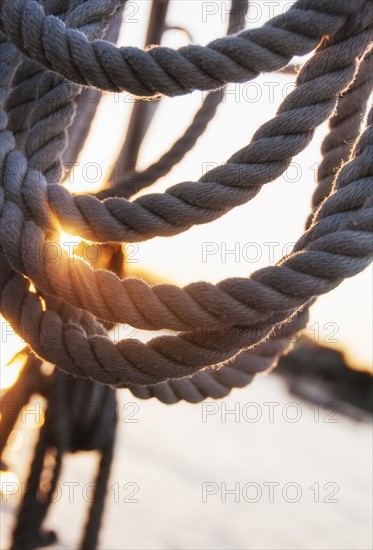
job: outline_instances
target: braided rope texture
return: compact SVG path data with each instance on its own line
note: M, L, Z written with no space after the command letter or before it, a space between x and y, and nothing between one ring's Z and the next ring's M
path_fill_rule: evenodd
M271 367L296 333L306 325L308 309L317 296L331 290L369 265L372 255L372 112L365 131L359 136L361 121L371 89L372 0L339 1L321 0L298 0L288 12L259 28L216 40L205 47L189 46L175 51L157 46L146 50L119 48L96 38L104 32L105 20L124 3L119 1L86 0L71 13L52 4L43 6L33 0L13 0L0 2L0 77L0 166L1 312L40 357L54 363L67 372L117 387L127 387L140 398L155 397L169 404L184 399L191 402L227 395L232 387L247 385L255 374ZM244 82L264 71L278 70L294 57L317 49L299 72L294 90L282 102L275 117L256 131L251 142L233 155L226 164L205 174L198 182L184 182L167 189L164 194L152 194L130 201L123 197L99 198L88 195L72 195L58 183L62 174L61 157L67 143L67 130L75 115L75 102L84 84L109 91L126 90L140 97L173 96L196 90L215 90L230 82ZM230 278L216 285L200 282L181 288L166 284L150 286L140 279L120 278L109 270L95 269L77 256L72 263L65 252L58 263L50 262L43 252L61 228L98 243L143 241L158 236L170 236L215 219L253 198L263 186L284 173L294 156L308 146L317 127L329 119L330 133L322 145L323 158L307 229L290 254L276 265L259 270L248 278ZM131 339L113 343L101 322L122 323L148 330L169 329L179 334L154 338L147 344ZM154 172L166 170L160 161ZM30 280L38 291L30 292Z

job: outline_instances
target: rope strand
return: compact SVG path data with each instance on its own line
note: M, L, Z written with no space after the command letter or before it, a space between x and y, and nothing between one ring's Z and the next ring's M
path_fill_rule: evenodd
M291 326L292 333L297 332L297 321L304 327L308 308L317 296L337 287L343 279L359 272L372 260L372 116L350 159L338 173L332 193L317 209L310 228L299 240L292 253L274 266L259 270L247 279L229 279L218 284L194 283L182 289L168 285L150 287L135 279L120 280L108 271L94 271L77 257L71 267L66 253L56 265L39 255L58 227L67 225L86 238L91 234L96 241L148 238L156 234L176 234L193 224L207 221L254 196L264 182L285 169L293 156L308 144L317 125L333 115L339 95L346 91L355 77L361 58L370 46L373 18L371 0L358 4L326 2L321 0L312 2L315 10L344 13L344 24L334 36L332 31L298 75L296 89L286 98L275 117L256 132L251 144L235 154L227 165L204 176L199 184L181 184L163 195L151 195L130 203L122 199L109 199L102 203L93 197L72 197L60 185L46 182L41 173L28 169L27 160L15 147L14 137L8 128L5 113L0 111L2 188L0 194L2 256L4 267L1 274L1 311L37 354L70 373L117 387L127 387L146 397L153 395L169 403L184 397L191 401L201 400L208 392L218 397L231 387L248 383L254 373L270 366L265 357L272 359L285 347L282 331ZM112 321L129 320L132 325L152 329L167 327L181 332L174 336L160 336L146 344L130 339L114 344L89 310L101 319ZM15 56L8 42L1 38L1 76L10 74L9 59ZM254 357L252 365L227 363L244 350ZM15 1L14 17L7 27L10 34L16 33L17 10L30 3ZM0 97L4 102L7 92L6 79L1 78ZM277 48L278 28L271 23L272 43ZM29 281L24 275L30 278L37 290L36 294L29 291ZM302 9L309 3L300 1L295 10ZM32 9L40 10L40 6L31 1ZM116 216L104 218L104 211ZM126 225L131 212L131 226Z
M335 32L344 24L346 16L357 12L363 6L363 0L356 0L352 3L333 0L300 0L286 13L274 18L260 29L252 29L231 37L214 40L205 47L191 45L176 50L160 47L153 47L144 51L137 48L117 48L104 41L90 41L75 30L67 29L61 21L44 13L42 7L34 0L12 0L12 2L2 2L0 8L0 28L18 47L26 55L71 81L79 84L92 86L109 91L127 91L139 97L154 97L158 94L173 96L189 93L194 90L214 90L230 82L245 82L257 76L261 72L275 71L287 65L293 56L306 54L313 50L324 35ZM22 23L27 15L27 26ZM143 81L146 73L146 85Z

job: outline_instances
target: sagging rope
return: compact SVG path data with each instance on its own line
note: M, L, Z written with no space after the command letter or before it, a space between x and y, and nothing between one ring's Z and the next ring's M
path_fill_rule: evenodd
M292 285L299 296L299 307L306 305L320 290L324 292L337 286L345 276L352 276L369 264L371 253L371 232L372 209L369 202L371 171L372 133L371 116L370 123L354 151L355 157L339 171L334 193L322 205L316 214L313 225L295 247L295 252L278 265L258 271L264 281L274 273L276 277L276 286ZM59 356L59 366L74 373L79 364L80 373L97 378L102 382L118 386L130 383L143 385L156 383L168 379L186 376L209 365L209 361L218 359L220 363L230 357L268 335L271 330L266 324L251 329L235 328L225 334L217 335L216 331L188 333L175 337L164 336L155 339L147 346L135 341L125 341L115 345L107 339L100 336L88 336L75 325L63 325L63 315L58 318L39 306L38 321L40 328L35 335L36 340L44 344L43 324L53 321L60 331L52 349L48 349L51 355L47 359L53 362ZM296 269L300 269L302 262L314 265L316 275L312 278L305 276L305 284L297 282ZM169 352L170 344L177 341L176 345ZM31 309L23 322L31 318ZM33 295L33 306L38 299ZM27 304L31 307L31 296ZM26 306L21 313L26 314Z
M251 282L242 280L242 287L239 294L241 302L236 298L238 291L237 289L235 297L233 293L229 281L225 285L219 285L219 291L222 287L227 295L226 287L235 299L235 305L238 312L231 320L226 312L229 305L225 303L221 298L216 302L216 297L210 289L211 285L206 285L201 293L205 300L205 311L203 311L204 316L201 321L201 315L200 310L203 308L199 308L198 313L200 316L196 318L195 310L190 312L195 315L192 319L193 324L189 323L187 329L204 326L210 327L207 331L191 332L172 339L168 342L167 336L154 341L147 351L145 346L139 346L137 342L129 342L118 345L118 349L121 353L116 352L111 354L111 358L114 362L115 366L113 370L117 370L117 373L109 372L102 373L102 369L105 369L103 357L108 348L107 341L101 337L97 340L90 339L90 343L97 342L94 356L89 350L89 348L85 348L84 352L88 354L89 359L82 363L78 359L79 366L70 364L67 370L73 369L73 373L79 368L79 373L85 375L90 371L89 376L94 377L99 376L101 381L105 379L107 384L110 377L111 383L115 380L115 385L127 385L133 382L140 384L155 384L160 381L187 375L192 373L198 368L203 368L209 364L215 364L220 363L229 357L236 354L242 347L246 347L260 340L270 333L274 326L283 321L293 314L297 309L302 307L318 293L323 292L330 288L340 281L341 276L349 273L348 269L352 270L352 264L341 273L341 269L335 276L336 280L328 282L328 277L324 280L321 276L321 285L319 275L314 272L311 277L307 276L301 277L302 281L298 281L297 287L302 286L304 291L304 287L309 287L307 296L301 295L296 295L296 299L293 297L286 296L286 308L283 302L280 307L281 298L279 298L278 288L275 286L269 289L263 288L263 284L262 280L266 281L266 277L271 279L271 275L260 275L260 277L253 277ZM372 23L369 19L369 14L371 14L371 3L368 2L364 4L366 11L351 17L350 22L350 28L352 32L348 30L348 24L346 23L347 30L343 30L340 34L341 44L335 43L341 47L333 51L334 58L339 56L342 60L342 66L338 72L338 84L336 82L336 89L335 94L341 93L338 85L344 88L348 85L353 78L354 74L357 57L363 54L370 40L370 31L365 30ZM249 282L252 286L248 288L249 292L252 288L252 299L256 299L256 291L262 287L260 300L264 301L263 296L269 301L271 310L264 312L260 319L264 326L255 327L254 323L258 321L258 317L254 317L260 312L257 304L253 304L249 302L249 307L243 308L240 313L240 304L242 307L242 288L245 290L245 282ZM249 326L249 330L241 330L233 329L232 333L229 337L225 337L219 343L220 334L216 339L216 329L212 328L220 325L227 326L239 324L241 319L245 319L245 326ZM180 320L178 319L179 309L176 312L171 310L179 324L178 326L174 325L175 330L185 330L185 325L180 326ZM20 268L20 261L13 253L12 249L10 256L14 265ZM170 295L171 292L176 292L178 291L168 287L160 289L160 293L163 289L165 295ZM311 85L307 88L302 90L302 94L309 99ZM183 364L179 362L185 354L189 355L187 363L184 363L184 368L180 368ZM104 315L99 315L102 319L107 315L112 315L111 309L107 308ZM190 304L184 297L185 304L183 304L187 311L191 309ZM313 74L317 74L314 69L308 67L308 72L311 76L312 81ZM330 61L324 57L320 58L327 68ZM87 307L87 298L79 303L80 307ZM164 370L163 377L157 376L156 373L160 368ZM159 359L151 370L149 363L155 359ZM37 287L43 289L44 281L38 280ZM137 297L136 306L141 308L141 297ZM206 354L205 363L201 364L201 353ZM175 345L179 347L175 349L173 354L168 348ZM191 294L194 299L193 305L195 308L195 303L199 304L195 297L195 294ZM155 303L158 305L157 314L152 317L160 317L159 304ZM350 77L347 82L343 81L343 74ZM101 355L98 355L99 359L97 361L97 349L101 347ZM206 343L211 346L208 354L205 348ZM127 358L129 362L124 360L123 351L127 352ZM355 269L362 268L364 263L360 263L360 267L356 268L357 261L355 261ZM149 293L143 301L149 303ZM66 317L69 321L72 317L70 312ZM123 381L123 374L122 369L125 369L124 376L127 380ZM190 364L197 358L197 364L194 365ZM291 266L297 265L293 258ZM168 360L164 361L164 356L168 354ZM243 304L247 305L247 295ZM131 361L137 366L134 370ZM334 101L334 105L330 111L331 113L336 105ZM194 293L198 291L198 286L194 289ZM260 309L265 309L260 302ZM303 274L301 270L299 272L295 271L295 273ZM138 283L129 282L133 286ZM347 52L347 57L341 55ZM352 64L349 55L353 58ZM307 254L305 254L306 261L307 266ZM21 268L22 272L24 267L22 264ZM105 283L110 282L106 278ZM295 291L299 294L299 288ZM134 355L136 355L136 361L134 361ZM269 124L269 128L271 132L271 125ZM294 276L293 270L290 274ZM220 191L219 187L215 192ZM275 312L272 311L275 305ZM251 320L250 317L250 307L251 309ZM209 315L206 317L206 310ZM346 52L342 49L346 47ZM252 285L253 280L256 285ZM46 292L51 292L49 288ZM223 320L219 319L219 314ZM210 362L206 364L206 359ZM87 366L91 361L91 366ZM141 369L146 371L141 373ZM313 287L318 286L317 290ZM253 329L249 324L252 323ZM317 4L326 4L321 2ZM100 290L103 290L100 284ZM71 301L71 295L68 300ZM79 358L76 354L74 357ZM255 148L254 150L254 158L255 156ZM286 273L282 269L282 273ZM141 291L145 292L145 288ZM69 346L65 344L67 349ZM302 82L297 83L302 85ZM152 351L157 353L151 353Z

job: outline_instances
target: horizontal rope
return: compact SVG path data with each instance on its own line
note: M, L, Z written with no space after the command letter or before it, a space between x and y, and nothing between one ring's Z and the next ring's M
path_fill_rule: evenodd
M255 77L261 72L273 71L282 68L296 55L303 55L313 50L324 35L336 32L343 24L347 16L358 11L364 0L356 0L352 3L338 0L299 0L288 12L275 18L259 29L252 29L231 37L220 38L211 42L205 47L191 45L175 50L162 47L152 47L144 51L133 47L118 48L104 41L91 41L75 30L66 28L62 21L55 17L46 15L37 0L3 0L0 5L0 28L17 46L23 53L73 82L112 91L127 91L139 97L153 97L159 94L174 96L197 90L211 90L219 88L228 82L245 82ZM103 4L98 0L97 5Z
M349 27L351 36L342 37L341 41L320 50L305 66L298 77L297 87L283 102L276 117L261 127L255 134L250 144L234 154L225 165L207 172L198 183L184 183L171 187L163 194L152 194L139 198L132 202L119 198L111 198L101 202L91 195L72 196L68 190L57 184L46 185L44 177L36 171L28 170L27 162L19 153L13 152L14 144L11 134L5 134L7 155L4 160L4 185L10 199L18 203L43 227L54 230L57 216L58 222L65 231L89 240L100 242L113 241L137 242L159 236L171 236L182 232L197 224L206 223L218 218L232 209L249 201L260 191L261 186L280 176L288 167L293 157L309 144L315 128L329 117L335 109L337 95L347 88L355 74L358 56L363 54L372 39L372 30L364 27L373 23L373 9L359 11L360 32L355 31L359 21L352 17ZM367 2L368 9L373 5Z

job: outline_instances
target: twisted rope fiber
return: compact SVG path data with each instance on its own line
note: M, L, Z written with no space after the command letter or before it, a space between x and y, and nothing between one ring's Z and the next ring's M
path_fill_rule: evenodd
M138 398L147 399L154 397L165 403L174 403L182 399L188 401L199 402L208 397L224 397L230 393L232 385L240 387L240 380L245 386L254 378L256 373L261 372L261 364L267 370L276 366L280 354L284 353L289 346L289 341L294 341L295 330L290 336L291 329L290 325L282 325L276 330L280 335L276 340L276 335L272 332L272 337L251 349L238 355L233 361L217 370L211 369L206 369L188 378L166 382L153 386L139 386L129 388ZM318 189L322 188L322 193L316 190L312 204L313 211L306 223L306 228L310 226L315 212L323 200L330 194L335 172L341 165L349 159L353 145L353 141L358 137L361 124L361 118L366 109L367 101L372 85L371 67L372 57L371 50L361 63L357 77L349 88L339 99L338 104L337 115L330 120L330 134L326 136L322 145L323 158L318 171ZM305 327L308 319L307 309L292 323L299 332ZM217 375L221 375L218 390L223 393L211 395L211 387L215 387ZM271 347L269 356L265 357L265 347ZM280 344L279 349L274 349L274 344ZM285 344L281 350L281 341ZM273 353L278 350L278 355ZM208 383L206 392L206 382Z
M112 446L103 452L102 459L97 480L95 499L91 509L90 519L86 527L85 534L82 544L82 548L92 549L96 547L100 522L102 515L104 500L104 496L108 480L113 451ZM52 488L55 484L58 476L59 468L56 466L54 473L52 486L48 496L48 504L51 496L53 493ZM31 516L35 517L35 508L32 514L26 514L30 520ZM59 452L57 465L61 464L60 458L61 454ZM24 548L32 542L28 539L26 545L22 544ZM52 532L49 536L50 542L52 539ZM21 534L22 529L18 529L18 534ZM27 507L22 510L27 513ZM22 519L22 514L20 514L20 519ZM22 524L17 526L22 528ZM14 545L12 546L15 548L18 546Z
M11 198L21 204L25 211L30 211L40 224L54 230L57 218L63 228L84 238L101 242L109 241L139 241L159 235L173 235L185 230L198 223L203 223L216 219L234 207L245 203L258 193L261 185L282 174L290 164L292 156L304 148L311 138L315 127L330 116L335 106L335 94L343 90L353 78L357 55L362 54L371 36L371 29L346 39L345 43L333 44L306 65L298 78L298 87L283 103L276 118L262 127L254 136L252 143L231 157L226 165L205 174L198 184L185 183L172 187L164 195L154 194L140 198L133 202L118 198L108 199L102 203L91 196L73 196L59 185L47 185L40 174L27 172L25 161L17 154L8 154L5 160L5 187L9 178L8 192ZM363 29L372 21L372 4L370 0L351 22L351 29L360 24ZM11 134L7 149L12 152Z
M42 7L34 0L2 0L0 7L0 28L17 46L23 53L73 82L112 91L127 91L141 97L153 97L159 93L172 96L188 93L194 90L211 90L219 88L228 82L244 82L257 76L260 72L277 70L285 66L294 55L303 55L313 50L324 35L335 32L343 25L346 16L357 11L363 4L363 0L345 1L337 0L299 0L287 13L273 19L261 28L245 31L233 37L221 38L210 43L205 47L191 45L175 50L162 47L152 47L144 51L137 48L119 48L100 40L91 42L77 31L67 29L61 21L44 13Z
M357 77L349 88L339 99L336 114L329 121L330 132L325 138L321 148L323 155L323 159L318 169L318 174L317 179L318 183L312 199L312 206L314 211L322 203L329 194L331 189L335 174L335 170L339 168L340 164L348 158L354 143L359 134L363 115L366 111L368 100L373 88L373 68L372 64L373 58L373 51L371 50L366 56L360 67ZM308 228L311 224L311 216L306 225Z
M254 373L260 372L260 363L265 364L263 354L267 345L273 347L274 343L281 345L281 337L286 346L278 350L278 355L272 355L272 360L267 356L267 364L264 370L274 367L280 354L285 351L291 338L294 342L294 334L290 335L290 325L282 325L276 331L281 335L276 341L274 332L272 338L237 356L234 361L218 370L207 369L196 374L190 378L167 382L152 386L131 387L131 391L139 398L148 399L154 396L165 403L175 403L181 399L197 401L201 401L206 397L218 398L218 395L211 396L210 385L210 378L222 374L227 385L222 387L226 389L220 397L227 395L231 389L231 382L238 377L236 368L240 369L239 376L254 377ZM325 195L323 199L327 197L331 191L332 181L326 185L325 180L325 174L334 174L336 169L340 167L342 161L345 162L349 159L353 145L352 140L358 136L361 123L361 114L365 111L368 97L368 92L371 88L371 65L372 51L366 57L361 65L357 77L345 94L339 99L337 115L331 122L331 133L325 139L321 149L324 155L318 174ZM303 330L308 319L307 309L293 323L295 327L299 331ZM311 224L313 216L319 205L315 199L313 205L313 213L307 222L307 228ZM204 396L205 380L200 385L199 380L208 377L208 395ZM330 154L330 142L341 146L335 147ZM259 352L259 364L255 354ZM285 339L285 331L288 341Z
M308 319L308 312L304 311L297 315L293 320L284 327L277 328L272 334L272 338L262 342L253 348L241 354L234 360L222 366L218 369L206 369L186 378L171 380L155 385L142 386L132 385L127 386L134 395L142 399L154 397L165 403L170 404L183 400L194 403L200 402L208 397L216 399L227 396L233 387L244 387L252 381L255 375L274 367L279 356L289 347L289 343L294 342L299 331L303 330ZM97 324L90 314L81 310L74 310L59 300L47 298L47 308L56 312L64 319L79 324L90 335L97 334L103 336L107 335L101 326ZM36 329L32 334L38 334ZM84 376L83 371L79 375Z
M44 311L37 295L28 293L28 282L14 273L10 280L2 279L2 309L8 318L21 309L22 323L27 333L36 328L33 341L39 349L49 345L47 359L56 362L63 369L88 376L107 384L122 386L130 384L146 385L164 380L186 376L207 365L212 356L218 357L219 346L204 338L198 354L198 345L186 348L191 336L187 334L175 338L165 337L155 338L147 347L136 341L127 340L116 345L101 336L91 336L76 325L63 325L63 320L52 311ZM371 257L372 205L372 165L371 161L373 130L373 112L371 112L367 129L361 137L354 153L355 157L339 171L334 193L321 205L312 227L303 238L310 248L289 256L278 266L259 270L268 277L274 274L278 281L286 280L291 285L296 282L292 268L304 254L317 263L320 271L337 279L329 281L330 286L336 287L345 275L354 275L370 262ZM242 330L234 335L234 340L241 348L250 346L248 333ZM337 269L333 258L338 258L338 254L322 252L330 246L338 249L343 262L343 269ZM220 358L228 359L228 347L233 348L234 344L228 336L223 343ZM14 287L22 283L27 297L18 306L14 300L20 298L20 292L14 293ZM45 337L50 325L58 329L53 345ZM364 198L356 189L364 183ZM166 358L178 355L179 363ZM361 254L360 258L346 255L351 253L351 247L354 254ZM186 364L181 363L183 356L188 358ZM207 348L214 345L213 353ZM170 342L171 350L166 349ZM317 255L311 253L317 249ZM210 340L217 336L212 334ZM305 295L304 303L308 302Z
M23 252L33 250L32 257L22 258L23 262L33 263L28 272L40 288L50 292L54 292L51 280L54 276L58 281L58 291L62 297L80 307L94 307L94 313L101 317L114 321L123 321L123 311L126 312L125 322L133 325L151 329L167 327L177 330L183 330L203 324L216 324L219 316L223 323L242 324L247 325L258 320L258 311L255 309L242 306L234 295L232 299L221 293L224 282L219 287L219 292L211 285L196 284L187 286L188 295L183 290L165 285L154 287L153 292L143 283L135 280L126 280L122 283L110 273L99 271L94 272L85 264L77 259L73 266L65 255L57 265L47 263L37 267L42 274L38 276L34 266L36 262L42 263L40 253L43 249L43 245L37 245L38 240L43 243L41 235L32 236L32 227L27 223L24 227ZM2 238L9 244L18 252L11 251L12 256L19 254L20 245L9 239L9 232L14 225L15 211L11 206L8 211L8 218L3 224L3 229L8 235ZM85 296L73 294L71 284L66 286L66 281L74 282L72 266L75 270L80 269L84 274L76 284L82 293L81 286L88 287ZM287 297L285 305L283 297L279 302L273 294L265 300L271 309L275 303L281 311L288 310L293 306ZM128 299L122 302L117 298L123 293L125 298L130 287L137 305L132 304ZM101 282L98 295L90 289L97 277ZM182 302L187 325L180 318L180 303ZM97 303L102 292L104 297L103 304L98 310ZM24 270L24 265L13 258L19 270ZM108 293L108 282L111 289L114 284L115 293ZM350 25L356 29L356 20L352 19ZM159 325L159 318L170 324ZM311 71L313 67L306 66L303 71ZM150 300L152 307L148 307L147 303L142 304L142 298L144 303ZM141 318L145 311L150 319ZM176 305L175 292L179 301L184 300ZM14 196L14 186L9 186ZM264 311L263 317L264 321L268 314ZM354 76L349 72L349 81ZM43 274L46 267L48 274ZM139 315L138 306L142 310ZM167 304L169 311L163 305ZM365 37L362 44L365 45ZM89 280L89 284L83 282Z
M73 324L87 336L92 337L96 335L105 336L106 332L90 313L75 309L58 300L50 297L43 302L39 296L29 291L29 282L12 270L3 256L0 284L1 294L1 310L16 332L25 339L36 354L51 362L58 362L60 368L63 360L67 361L65 370L81 377L103 380L99 373L101 366L92 375L80 367L80 361L70 353L65 341L64 331ZM141 398L150 397L153 393L164 402L173 403L181 399L191 402L199 402L207 397L220 398L227 395L232 387L242 387L251 382L255 373L262 372L272 366L277 356L285 350L294 339L296 333L304 328L307 320L307 313L300 315L285 327L273 333L273 339L265 341L238 357L236 361L218 370L207 369L195 375L190 379L174 380L148 388L132 384L127 385L134 394Z
M195 376L193 381L187 380L181 380L168 383L164 383L155 387L153 391L161 400L168 403L177 401L182 398L195 402L200 401L207 397L222 397L228 394L230 390L233 386L240 387L250 382L253 377L252 373L264 370L272 366L276 356L288 346L288 342L284 337L276 342L267 342L256 347L254 355L250 350L245 356L245 361L236 362L227 367L224 367L218 371L200 373ZM140 388L130 388L138 395L144 397L145 386ZM152 394L148 391L148 397ZM240 369L238 372L237 365Z
M208 395L216 395L216 388L212 388L214 389L214 392L211 394L210 392L209 394L205 392L207 396ZM221 391L220 389L222 386L215 383L215 386L219 386L219 392L221 396ZM239 384L242 385L242 374L239 381ZM185 395L185 384L183 385L184 393ZM237 378L237 376L235 377L233 377L233 382L235 382L235 378ZM202 376L202 378L206 378L206 376ZM192 400L190 396L188 400ZM194 390L194 395L196 392L196 390ZM199 396L201 395L199 392ZM193 400L195 401L195 397ZM207 385L205 384L204 384L205 386ZM210 384L211 386L211 381ZM193 385L192 388L193 390ZM190 389L189 392L190 394ZM227 393L226 391L225 394ZM232 379L232 376L231 377ZM188 386L187 387L188 389Z
M88 195L72 197L67 190L58 185L47 185L41 175L28 172L24 161L15 154L8 155L5 161L7 168L6 173L11 180L7 190L12 198L22 204L24 210L30 212L40 224L53 230L57 219L63 229L86 239L100 242L111 241L139 241L159 236L175 235L195 225L215 220L236 206L246 203L258 193L262 185L281 175L288 167L293 156L301 151L311 140L314 129L331 115L335 107L336 95L348 86L354 75L357 56L363 53L371 38L371 29L364 31L366 27L372 24L372 2L369 0L350 22L350 36L318 53L316 58L312 58L298 77L297 89L289 95L282 104L277 117L262 127L254 136L251 144L234 154L224 166L210 171L201 178L198 184L187 182L172 187L163 194L153 194L139 198L132 203L120 198L107 199L103 203ZM362 29L361 33L354 34L356 27ZM9 142L9 152L13 148Z
M259 372L272 366L276 356L288 346L288 341L283 337L277 342L265 343L256 347L255 354L248 352L245 356L245 361L237 361L228 367L224 367L218 371L209 373L208 372L197 374L192 384L190 380L182 380L171 383L165 383L154 388L155 394L161 399L166 402L174 402L182 398L184 398L194 402L199 401L207 397L222 397L228 394L232 386L240 387L250 382L253 377L252 372ZM137 395L141 394L144 398L144 391L146 388L142 387L141 389L137 388ZM169 386L173 384L173 388ZM131 391L135 391L134 387ZM240 370L237 370L237 365Z
M9 127L15 134L27 129L29 126L25 121L32 113L34 109L29 107L29 102L35 102L38 98L38 86L37 80L43 68L39 64L28 59L21 63L16 72L13 82L14 89L7 101L7 108L9 119ZM110 3L105 6L106 13L102 11L103 4L99 0L95 2L95 10L92 14L92 1L88 3L83 0L77 0L71 5L67 3L65 13L61 13L61 2L56 6L52 4L48 4L49 12L53 8L58 12L64 20L66 25L78 27L80 31L86 33L90 38L100 36L104 29L103 17L108 15L110 11ZM48 71L44 70L44 74L53 75Z

